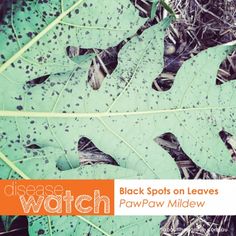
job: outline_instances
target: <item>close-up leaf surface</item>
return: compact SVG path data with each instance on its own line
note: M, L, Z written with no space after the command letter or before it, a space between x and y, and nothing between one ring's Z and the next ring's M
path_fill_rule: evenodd
M66 48L70 46L75 46L83 48L99 48L104 49L111 46L114 46L124 39L135 34L139 27L143 25L146 20L138 15L138 12L129 0L123 0L119 1L113 0L99 0L101 1L84 0L74 1L76 0L62 1L55 0L49 1L28 1L20 0L13 3L9 12L1 25L0 46L3 50L0 53L0 63L2 64L0 68L1 75L11 80L15 81L15 74L18 74L18 83L48 74L69 71L75 67L75 63L66 55Z
M235 118L236 107L233 102L236 84L232 81L216 86L217 72L221 63L235 47L224 45L208 49L186 61L179 70L170 91L158 92L152 89L153 80L163 71L164 38L165 30L169 24L168 18L136 35L123 46L118 55L118 64L115 70L107 76L98 90L93 90L88 82L88 73L93 55L84 57L77 64L66 55L66 48L71 45L86 48L107 48L134 34L145 21L138 14L134 7L128 0L116 1L101 0L103 1L89 1L65 1L60 4L56 1L37 1L37 5L32 1L20 1L14 4L4 23L1 27L1 39L0 94L0 179L105 179L134 178L173 179L180 178L179 170L173 158L160 146L154 142L155 138L165 133L171 133L176 136L183 150L197 165L206 170L224 175L236 175L236 166L219 134L223 130L236 135ZM159 226L164 217L28 217L30 235L151 235L159 235ZM101 164L81 167L78 150L78 142L81 137L87 137L102 151L113 157L119 166ZM34 86L29 81L48 74L47 80Z

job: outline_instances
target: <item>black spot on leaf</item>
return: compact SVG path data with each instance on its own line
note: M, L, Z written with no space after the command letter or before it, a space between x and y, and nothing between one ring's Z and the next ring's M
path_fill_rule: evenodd
M35 86L35 85L44 83L48 78L50 75L45 75L40 77L39 77L32 80L26 82L27 85L31 86Z

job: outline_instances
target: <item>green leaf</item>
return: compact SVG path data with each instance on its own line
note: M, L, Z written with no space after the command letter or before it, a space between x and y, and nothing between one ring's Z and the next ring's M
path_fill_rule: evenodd
M234 81L221 86L215 86L216 74L220 64L232 47L228 46L215 47L204 52L186 62L177 74L175 82L171 90L162 94L151 90L151 84L156 75L162 71L163 63L163 40L166 21L148 29L140 36L134 38L124 46L119 55L119 64L115 71L107 78L99 91L92 91L91 87L86 83L87 73L90 63L89 61L84 62L75 70L61 74L51 75L45 83L34 87L27 88L21 85L14 85L6 79L1 82L1 96L2 106L6 110L1 112L2 122L3 137L1 141L6 148L4 154L13 160L28 156L26 146L35 142L41 147L50 146L61 148L65 154L64 161L72 168L78 166L77 147L78 137L85 136L89 138L103 151L114 157L121 166L133 169L146 178L175 178L180 177L175 163L163 149L154 143L154 138L166 132L171 132L177 136L183 149L192 159L195 163L207 170L227 175L235 175L235 165L219 136L219 132L223 129L234 134L234 127L229 119L233 117L232 96L228 96L229 92L234 91ZM222 93L226 89L228 93Z
M79 65L66 57L61 51L54 50L48 54L53 56L58 66L52 65L53 61L45 61L40 67L32 62L37 54L47 55L45 50L51 47L49 42L48 47L42 47L41 43L28 46L27 51L15 49L14 42L4 50L4 54L8 61L0 67L0 117L0 150L0 178L6 179L25 178L37 179L122 178L180 178L179 171L174 161L169 154L154 142L155 137L167 132L171 132L177 137L183 149L195 163L207 170L227 175L236 175L236 166L219 136L219 132L223 129L232 134L236 133L234 122L236 108L233 104L233 99L236 83L231 81L218 87L215 82L219 65L234 47L224 45L209 49L187 61L178 72L173 87L168 92L157 92L151 89L153 80L163 69L163 45L165 29L169 23L168 19L144 31L142 35L134 37L123 47L119 54L119 62L117 67L111 75L107 77L98 91L93 91L87 82L87 75L90 64L89 58L82 58ZM72 223L72 228L69 235L88 233L90 228L94 235L113 235L111 228L115 228L115 235L148 235L159 235L159 223L163 217L146 217L130 218L115 217L112 225L108 224L113 219L104 217L82 218L70 217L62 218L56 217L51 219L47 217L30 218L30 232L33 236L37 230L42 229L45 235L58 235L57 230L65 230L65 225L61 222ZM78 141L82 135L90 138L99 149L115 158L120 166L99 165L80 167L77 146ZM92 47L107 47L109 41L98 40L91 31L93 36L90 42L84 41L84 48L88 42ZM31 86L25 82L36 77L51 74L45 82L39 85ZM49 16L48 20L52 22L58 22L58 17ZM45 40L52 34L48 33L37 41ZM65 171L58 169L58 163L63 163ZM60 35L60 31L56 31L51 35ZM54 57L56 51L61 57ZM48 13L48 6L58 6L45 4ZM35 24L40 20L35 16ZM99 231L101 225L105 228ZM18 15L13 18L21 19ZM67 30L64 35L69 35ZM101 35L96 35L101 40ZM144 224L139 224L140 219ZM25 60L26 55L30 57Z
M167 158L165 163L152 164L158 156L151 156L149 161L126 141L112 132L101 117L96 115L98 110L108 109L108 104L115 100L105 91L109 88L115 97L122 90L121 86L126 87L129 78L127 76L131 73L141 76L143 72L138 72L141 64L147 65L151 62L151 67L147 68L147 72L151 77L160 72L163 64L162 60L163 46L164 29L168 25L169 19L158 25L147 30L142 36L134 38L130 43L125 46L120 55L119 65L113 75L108 78L102 89L96 92L86 83L88 69L91 62L83 59L77 68L69 72L52 75L43 84L32 87L20 82L16 83L1 76L1 107L2 107L0 124L1 134L1 152L0 177L4 179L24 178L29 179L65 179L136 178L161 177L165 176L169 178L178 176L177 168L171 158L163 151L163 158ZM29 231L32 236L37 232L47 235L56 234L60 231L65 229L65 223L73 226L67 235L73 235L73 232L93 232L93 235L122 235L127 233L143 235L144 230L152 235L159 235L159 225L164 217L78 217L29 217ZM90 137L100 149L115 157L122 167L107 165L101 165L78 167L78 156L77 145L79 138L83 135ZM59 161L64 163L65 169L71 169L63 172L57 168ZM164 165L168 166L169 175L165 174L161 169ZM12 117L7 115L8 111L18 113ZM157 64L156 72L152 72L152 66ZM33 145L37 144L37 150L29 147ZM113 77L121 78L121 72L123 79L119 81ZM55 113L62 117L54 118ZM160 173L156 173L156 169L160 168ZM43 117L38 117L40 110ZM138 51L136 56L132 50ZM99 136L104 134L104 140ZM121 116L121 123L125 116ZM27 112L32 113L28 117ZM30 116L36 113L36 117ZM157 147L154 142L153 148ZM47 116L53 114L52 118ZM150 55L153 59L149 59ZM102 228L98 227L102 224Z
M0 42L0 47L5 49L0 54L0 64L1 62L0 73L4 71L4 76L16 82L15 74L19 74L17 80L21 82L47 74L68 71L74 68L75 64L69 58L66 54L66 47L71 46L75 46L85 48L100 48L104 49L110 46L114 46L124 39L133 35L144 22L146 20L138 16L138 12L130 2L129 0L101 0L97 1L89 0L76 0L59 1L55 0L47 1L28 1L20 0L13 4L1 27Z
M154 18L155 16L158 4L158 0L153 0L152 6L151 9L150 18Z
M133 236L138 235L146 235L150 236L155 235L160 235L160 231L159 229L160 223L165 217L134 217L123 217L119 216L113 217L73 217L69 216L67 217L29 217L29 222L30 226L29 231L30 235L38 235L39 231L41 234L39 235L64 235L68 236L77 235L110 236L116 235L119 236L129 235ZM65 224L69 226L68 228L65 228ZM47 227L50 223L51 227Z
M154 18L158 7L158 2L160 2L160 3L165 10L172 16L175 18L176 16L175 17L175 12L173 10L170 5L169 5L163 0L157 1L159 0L153 0L151 1L152 3L150 17L150 18Z
M77 147L78 137L85 136L89 138L103 151L114 157L121 166L133 169L146 178L175 178L180 177L175 163L163 149L154 143L154 138L166 132L171 132L177 136L183 149L192 159L195 163L207 170L227 175L235 175L235 165L219 136L219 132L223 129L234 134L234 127L230 119L234 118L232 99L234 88L234 81L221 86L215 86L216 74L220 64L232 47L228 46L221 46L210 49L194 57L185 63L177 74L175 82L171 90L167 92L159 93L151 90L151 84L156 75L162 71L163 63L162 59L164 30L166 23L165 21L148 29L140 36L134 38L124 46L119 55L119 63L117 68L104 82L101 89L93 91L86 81L90 61L84 62L75 70L61 74L51 75L46 82L38 86L30 87L15 85L4 78L1 82L1 99L4 109L1 113L2 121L3 137L1 141L5 147L4 154L12 160L19 160L19 158L28 156L26 146L36 142L40 147L50 146L61 148L65 154L64 161L72 168L78 166ZM6 172L5 165L2 172Z
M157 134L155 130L156 125L152 115L145 117L145 121L139 119L144 117L135 114L136 110L149 109L145 97L137 99L137 92L146 96L151 87L151 83L155 76L162 71L163 63L163 48L164 28L170 23L168 19L147 30L140 36L133 38L128 44L124 46L119 55L119 64L113 74L107 78L99 91L93 91L86 81L90 61L85 61L72 71L61 74L52 75L42 84L32 87L19 84L15 85L3 78L1 85L1 100L5 111L0 112L3 116L10 111L17 111L13 116L22 115L26 118L16 118L7 117L2 119L2 126L5 134L2 142L8 147L3 154L15 161L29 156L26 146L35 143L41 147L51 146L61 148L65 154L64 162L71 168L78 166L78 159L77 142L82 135L91 139L99 149L114 157L121 166L133 169L147 178L175 178L179 176L176 164L163 149L155 144L153 140ZM132 116L126 116L126 110L130 111ZM126 134L132 131L132 136ZM150 78L145 82L143 78ZM14 141L14 145L9 144Z

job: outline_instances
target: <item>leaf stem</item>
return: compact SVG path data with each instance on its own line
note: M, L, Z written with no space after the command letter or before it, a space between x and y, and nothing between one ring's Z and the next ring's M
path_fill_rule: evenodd
M87 218L80 216L76 216L79 218L83 221L90 225L91 226L99 231L106 236L112 236L106 232L102 229L97 226L90 221L86 219Z
M61 21L58 23L65 25L77 28L83 29L87 29L102 30L117 31L129 31L130 29L131 28L121 29L117 28L116 30L116 28L112 28L99 26L91 26L81 25L70 23L65 21Z
M1 152L0 153L0 159L4 162L14 171L23 178L26 179L31 179L21 170L11 161Z
M168 109L158 110L140 111L128 112L130 111L124 112L102 112L82 113L76 112L72 113L52 112L41 112L19 111L8 111L6 110L0 111L0 117L21 117L42 118L97 118L106 117L127 116L133 116L148 115L152 115L162 113L174 113L178 112L195 111L219 110L230 109L236 109L236 106L232 106L230 107L200 107L194 108L196 107L188 108L178 108Z

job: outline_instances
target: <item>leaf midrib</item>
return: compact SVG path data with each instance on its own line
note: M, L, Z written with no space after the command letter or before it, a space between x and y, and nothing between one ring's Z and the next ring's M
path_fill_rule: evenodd
M31 40L26 44L15 54L4 63L0 66L0 73L2 73L4 71L14 62L26 51L34 44L39 40L46 34L54 27L58 24L59 24L61 20L77 7L85 0L80 0L75 3L69 8L65 11L63 12L54 20L45 28L39 33Z
M145 111L123 112L96 112L88 113L70 112L66 113L58 112L42 112L20 111L16 111L4 110L0 111L0 117L20 117L51 118L97 118L108 117L129 116L154 115L160 113L171 113L184 112L207 111L231 109L236 109L236 106L222 107L217 106L213 107L196 107L185 108L167 109L153 110Z

